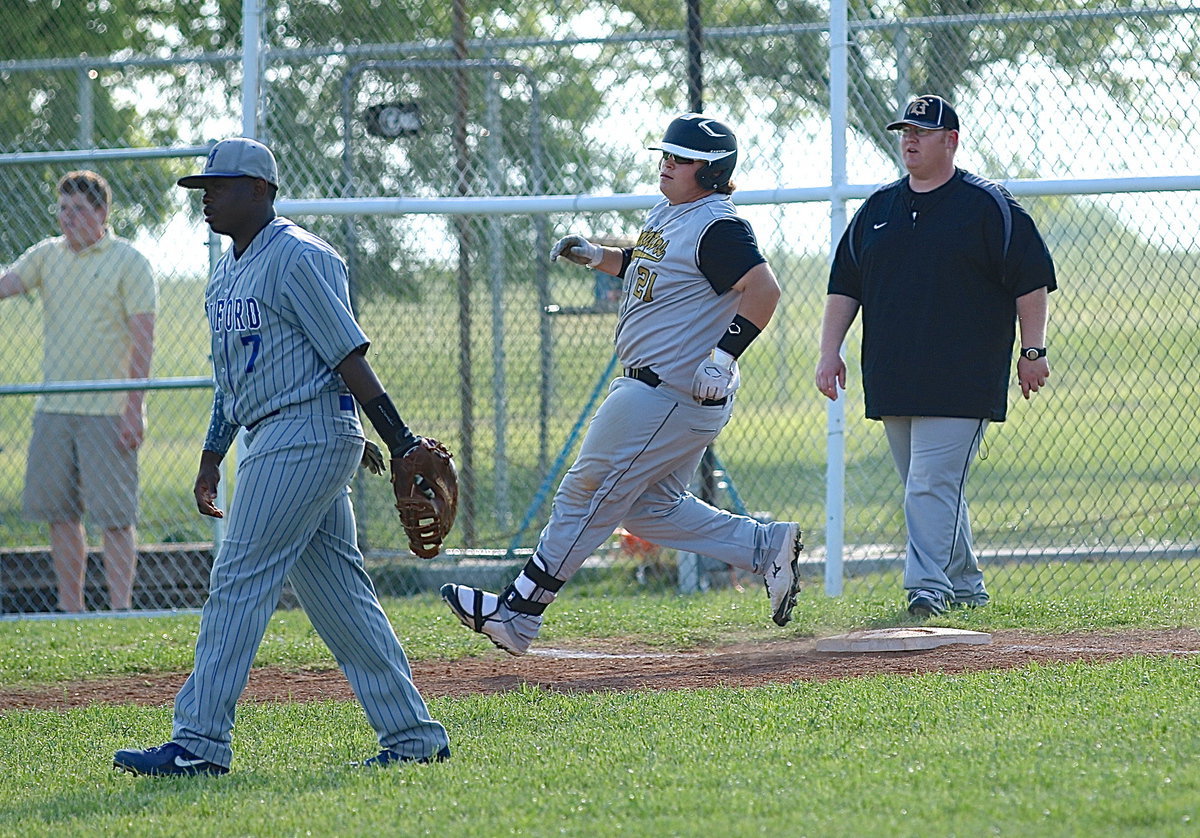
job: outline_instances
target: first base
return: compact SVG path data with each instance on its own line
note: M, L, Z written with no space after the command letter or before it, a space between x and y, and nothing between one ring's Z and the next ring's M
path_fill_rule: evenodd
M925 650L952 644L987 645L991 643L991 635L987 633L940 627L905 627L856 631L817 640L816 652L850 653Z

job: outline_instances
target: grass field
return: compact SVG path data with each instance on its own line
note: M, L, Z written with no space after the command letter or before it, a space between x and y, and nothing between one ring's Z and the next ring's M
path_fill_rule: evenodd
M1200 662L1191 657L1136 657L1100 665L1068 664L956 675L882 676L759 687L566 695L528 686L500 694L430 700L431 710L450 730L455 758L446 764L365 773L344 766L373 752L373 737L357 704L344 702L242 705L236 726L234 772L223 778L152 780L113 773L108 764L115 748L161 743L170 733L170 707L94 706L76 710L0 712L0 835L449 835L511 835L1084 836L1181 836L1195 834L1200 813ZM760 591L719 591L695 597L600 595L581 589L557 603L543 635L547 644L597 637L662 649L694 649L727 640L762 641L895 623L896 599L853 590L838 601L803 591L791 625L783 632L764 624ZM199 618L184 617L0 622L0 685L7 687L125 674L187 671ZM957 613L937 623L983 631L1014 627L1041 633L1200 626L1200 600L1174 585L1122 586L1120 577L1055 598L1003 597L987 609ZM457 659L491 649L456 623L431 595L385 603L412 659ZM274 617L256 663L296 668L329 668L333 662L302 613L287 611Z

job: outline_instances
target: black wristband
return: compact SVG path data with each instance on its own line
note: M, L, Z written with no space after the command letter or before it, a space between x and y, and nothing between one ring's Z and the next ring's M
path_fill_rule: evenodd
M737 359L745 350L761 333L761 329L742 315L737 314L716 347Z
M621 252L622 254L622 259L619 271L616 275L617 276L623 277L632 260L633 248L623 248Z
M397 410L388 395L384 393L363 406L364 413L380 436L393 458L401 456L419 442L417 438L399 416Z

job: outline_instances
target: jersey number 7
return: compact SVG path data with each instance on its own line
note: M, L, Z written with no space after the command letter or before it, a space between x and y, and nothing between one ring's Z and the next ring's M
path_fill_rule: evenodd
M262 339L260 334L250 334L241 337L241 343L245 346L253 346L251 354L245 368L246 373L252 372L258 355L260 350Z

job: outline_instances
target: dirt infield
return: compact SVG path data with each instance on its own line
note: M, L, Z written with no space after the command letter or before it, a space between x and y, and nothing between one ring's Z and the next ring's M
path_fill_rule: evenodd
M500 692L530 685L561 692L618 691L760 685L884 674L908 675L937 672L946 673L1017 668L1030 663L1098 662L1138 655L1200 655L1200 631L1191 628L1124 632L1038 635L1012 630L993 632L991 645L951 645L924 651L842 654L817 653L815 638L732 645L684 653L603 647L594 643L574 648L543 648L517 659L492 649L482 657L456 661L416 661L413 676L426 698ZM115 704L170 705L187 673L79 681L38 688L0 688L0 711L26 709L63 709L101 703ZM273 667L253 670L243 701L348 700L354 698L340 670L289 670Z

